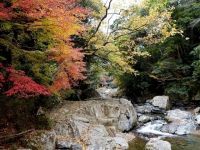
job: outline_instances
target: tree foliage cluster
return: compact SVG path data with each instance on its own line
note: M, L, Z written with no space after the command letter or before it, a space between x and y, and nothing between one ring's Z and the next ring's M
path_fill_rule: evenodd
M84 53L80 48L76 48L73 42L73 35L79 35L87 29L85 21L92 14L92 10L90 10L78 0L1 0L0 3L0 117L0 121L7 127L12 127L20 130L24 128L28 128L32 127L34 123L43 124L47 117L36 116L39 106L50 108L54 106L59 101L59 97L62 96L63 91L68 90L77 85L79 81L85 79L85 70ZM32 125L23 126L27 120L31 120Z
M133 8L133 12L128 18L121 18L128 21L123 21L119 20L114 27L115 30L120 29L127 28L123 34L119 32L120 37L119 41L121 46L125 51L129 47L133 53L137 50L148 53L149 57L135 57L136 62L132 67L138 71L138 75L127 74L119 76L119 82L121 87L129 97L134 99L149 98L153 95L160 95L164 94L169 95L172 99L180 101L181 100L190 100L199 99L199 64L200 24L199 18L200 14L200 3L195 1L175 3L176 5L170 1L165 1L149 0L146 4L137 8ZM127 42L124 48L123 43Z
M73 44L70 40L71 36L84 30L82 22L88 13L87 10L80 6L79 2L74 0L65 1L61 0L51 0L47 1L33 0L19 0L15 1L6 1L1 2L1 24L0 28L1 32L1 63L7 67L11 66L19 70L23 70L29 76L39 84L44 85L52 93L58 92L63 89L70 89L77 81L85 78L83 74L85 65L83 61L84 56L80 49L73 48Z

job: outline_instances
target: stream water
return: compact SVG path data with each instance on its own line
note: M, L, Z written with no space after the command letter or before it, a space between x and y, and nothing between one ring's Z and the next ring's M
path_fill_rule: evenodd
M171 143L172 147L172 150L200 150L200 136L190 135L186 136L169 137L163 138L163 140L165 140ZM145 150L145 145L147 142L145 139L138 137L133 141L129 143L129 149L127 150Z

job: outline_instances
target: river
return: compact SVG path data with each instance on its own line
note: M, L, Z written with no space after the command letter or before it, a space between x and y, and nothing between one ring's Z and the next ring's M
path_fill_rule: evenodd
M154 106L154 105L147 101L146 103L142 104L133 104L136 109L138 116L138 123L137 127L135 127L133 131L136 136L136 137L133 141L129 143L129 150L145 150L145 146L149 139L154 138L158 138L167 141L171 144L172 150L200 150L200 135L191 135L194 133L198 134L198 130L199 126L197 121L195 118L199 115L199 111L195 113L195 109L189 110L191 109L183 108L172 108L169 110L160 109L160 108ZM117 93L117 89L102 88L98 91L103 98L110 98Z
M200 150L200 136L190 135L186 136L182 136L172 137L167 137L162 140L165 140L171 143L172 147L172 150ZM129 143L129 149L127 150L145 150L145 146L147 142L145 139L138 137L134 139L135 140Z

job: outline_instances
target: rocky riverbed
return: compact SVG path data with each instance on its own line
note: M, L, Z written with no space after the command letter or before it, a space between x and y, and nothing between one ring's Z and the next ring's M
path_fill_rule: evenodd
M48 114L54 124L52 130L37 133L27 140L31 148L52 150L57 149L86 150L127 150L125 149L134 150L172 150L170 149L178 150L176 141L182 141L186 147L191 148L193 143L196 142L196 146L200 145L197 141L199 134L198 128L200 123L200 108L190 110L174 108L171 107L169 96L157 96L143 104L133 104L125 98L111 98L116 95L117 89L105 90L103 88L99 90L103 98L101 98L94 100L70 102L71 101L66 102L61 106ZM190 150L188 149L180 148L183 150ZM193 141L191 143L187 141Z
M192 109L188 109L172 108L170 104L169 96L156 96L151 100L147 100L145 104L135 105L138 117L138 124L135 132L137 133L140 138L140 143L144 143L147 145L142 148L130 147L130 150L172 150L170 149L176 150L180 149L184 150L188 150L192 148L196 148L193 150L197 150L198 140L200 140L199 133L199 123L200 108ZM182 145L176 141L183 141ZM195 143L195 146L192 144ZM182 146L185 145L185 148Z

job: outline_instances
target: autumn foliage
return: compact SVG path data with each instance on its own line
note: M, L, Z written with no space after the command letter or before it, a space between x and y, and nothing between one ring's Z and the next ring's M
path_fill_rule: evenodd
M47 88L43 86L38 84L29 77L27 77L23 71L13 69L12 67L5 67L2 65L0 65L1 66L0 68L2 72L0 72L0 88L3 88L5 85L5 90L7 87L7 90L3 92L8 96L17 96L21 98L28 98L37 96L41 95L45 96L49 96L50 94L50 93ZM9 83L11 84L8 84Z
M47 86L51 92L57 92L62 89L69 89L79 81L85 79L84 73L85 69L85 64L83 61L84 55L80 49L75 49L69 38L73 35L78 34L85 30L82 24L82 20L88 15L88 11L80 6L78 0L16 0L8 4L4 2L0 2L0 20L5 21L15 22L17 20L22 20L26 22L23 26L30 30L44 29L51 33L53 40L53 44L49 45L46 50L50 62L55 62L57 66L57 69L54 75L52 84ZM12 69L7 71L10 75L8 80L13 83L14 87L5 93L9 96L16 94L23 97L40 95L40 94L47 95L49 94L44 87L40 86L28 77L26 77L24 73L20 71L15 71ZM0 73L0 89L4 81L4 77ZM22 81L25 85L23 87L19 87ZM22 92L24 87L27 91ZM38 94L33 92L35 89L38 93ZM25 94L30 93L27 95Z

